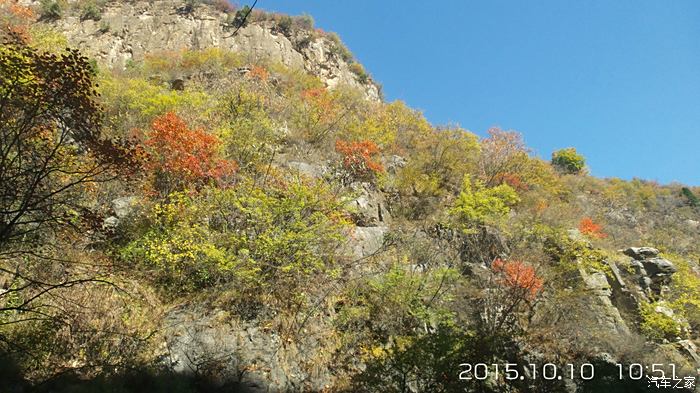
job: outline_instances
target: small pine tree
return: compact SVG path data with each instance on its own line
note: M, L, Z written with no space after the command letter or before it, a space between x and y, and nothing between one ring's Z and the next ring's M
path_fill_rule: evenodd
M681 190L682 194L686 197L691 206L695 207L700 206L700 201L697 197L689 188L685 187L684 186Z

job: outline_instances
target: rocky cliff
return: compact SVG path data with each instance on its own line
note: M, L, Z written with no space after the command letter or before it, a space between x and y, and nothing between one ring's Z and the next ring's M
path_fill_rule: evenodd
M194 50L216 47L242 53L250 63L265 62L280 63L291 68L301 68L317 76L330 88L344 84L360 88L370 100L380 100L380 87L360 71L353 71L353 60L339 53L341 42L332 40L329 35L319 34L311 28L281 30L275 21L264 20L252 21L238 30L230 13L221 11L212 6L201 3L189 8L183 0L163 0L159 1L107 2L100 11L99 18L84 18L74 0L61 17L45 21L65 35L70 44L109 67L123 68L130 62L139 62L148 53L167 51ZM26 1L25 4L38 6L39 1Z

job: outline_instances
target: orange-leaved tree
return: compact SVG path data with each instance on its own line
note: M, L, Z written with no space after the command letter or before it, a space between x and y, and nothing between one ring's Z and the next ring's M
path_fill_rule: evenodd
M609 235L605 234L601 225L596 223L589 217L584 217L579 223L578 228L581 233L587 236L592 238L599 239L605 238Z
M29 39L29 27L35 17L33 10L29 7L19 3L19 0L0 0L0 35L4 34L8 34L27 42Z
M217 137L208 133L201 129L190 129L184 121L174 113L170 112L158 117L153 121L145 143L146 149L149 156L148 163L149 168L155 176L154 183L156 189L162 196L174 191L190 187L197 188L212 181L222 185L229 184L237 169L237 165L235 161L224 159L219 154L221 142Z
M543 280L537 274L533 266L517 260L503 260L499 258L492 262L491 267L493 273L493 281L496 285L485 291L483 307L484 331L494 335L503 334L509 334L522 327L519 322L518 314L526 307L532 312L532 304L543 289Z
M525 300L534 300L542 289L543 285L542 279L538 277L533 266L524 263L520 261L505 261L501 259L496 259L492 264L492 270L499 275L498 282L502 285L519 293Z
M367 140L348 142L349 141L337 140L335 150L342 155L342 167L345 172L345 180L373 181L377 175L383 172L384 168L376 159L380 152L379 148L374 142Z

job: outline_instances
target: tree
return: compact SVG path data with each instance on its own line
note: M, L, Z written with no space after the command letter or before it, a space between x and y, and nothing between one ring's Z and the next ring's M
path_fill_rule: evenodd
M368 140L348 142L339 139L336 143L335 150L342 155L342 168L346 173L349 180L371 181L375 179L378 174L384 172L383 166L376 160L376 156L379 155L379 147L373 142Z
M485 186L479 181L473 183L469 177L465 176L463 188L449 213L457 220L459 226L466 232L472 232L476 226L487 224L496 224L501 220L510 212L510 208L520 201L513 188L505 184L490 188Z
M149 154L148 165L155 175L155 186L157 191L164 195L192 186L199 187L211 181L223 182L230 178L237 170L237 166L234 161L222 159L218 155L221 142L216 136L207 133L201 129L190 129L185 122L174 113L170 112L162 116L156 118L153 122L145 144Z
M100 134L101 113L92 79L92 69L87 59L75 51L69 50L60 55L41 53L21 43L15 42L0 48L0 250L6 252L13 246L31 246L31 240L44 233L73 225L76 217L88 209L83 203L86 192L93 183L113 178L117 168L130 167L125 164L133 159L133 151L116 143L102 138Z
M607 234L602 231L602 226L596 223L589 217L584 217L579 223L578 228L581 233L592 238L601 239L607 237Z
M479 161L479 168L481 173L481 177L486 186L492 187L503 183L509 178L516 178L523 169L528 160L528 150L526 147L521 134L513 131L504 131L498 128L493 128L488 130L489 136L481 141L481 153Z
M517 313L521 310L522 306L530 306L543 289L543 281L537 274L533 266L517 260L503 260L499 258L491 262L492 282L497 284L486 289L483 301L484 314L483 319L485 331L495 335L510 332L521 327L518 323Z
M0 353L12 348L35 358L35 343L28 334L29 345L25 345L9 335L18 324L42 325L44 331L65 326L74 315L64 300L77 287L92 283L114 286L102 278L96 278L91 272L75 268L78 264L73 254L66 252L65 244L84 239L83 233L99 224L94 211L94 193L97 184L114 179L135 165L135 151L127 145L104 139L101 134L102 111L96 100L97 96L92 78L92 68L87 59L74 50L68 50L59 55L42 52L29 46L19 37L0 47L0 282Z
M567 174L578 174L585 168L585 160L583 156L577 153L574 147L556 150L552 155L552 159L551 161L552 165L560 171Z
M13 35L25 41L29 40L29 25L34 17L34 13L31 8L20 4L17 0L0 0L0 30L5 34Z

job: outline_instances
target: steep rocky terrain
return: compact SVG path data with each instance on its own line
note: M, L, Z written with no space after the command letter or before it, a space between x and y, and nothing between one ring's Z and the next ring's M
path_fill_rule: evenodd
M46 154L45 145L56 139L60 165L48 172L45 197L63 196L47 209L41 204L14 225L8 217L18 198L0 198L0 333L0 392L51 391L180 392L644 392L649 384L630 364L674 366L680 377L697 377L700 370L700 208L698 188L587 176L583 158L570 148L555 153L551 162L532 156L517 132L492 129L485 138L456 127L436 127L401 102L383 103L379 89L334 36L314 30L308 19L256 12L234 35L241 13L217 2L168 0L85 2L0 2L10 17L1 22L19 35L1 52L3 77L19 69L41 80L42 67L26 64L54 64L57 41L79 49L95 63L76 60L50 78L82 70L76 84L98 82L97 95L78 96L53 112L59 120L41 120L27 137L33 156ZM550 363L565 371L568 364L595 366L596 378L542 378L527 369ZM523 377L510 379L490 368L490 377L461 379L464 364L516 364ZM127 159L89 138L74 119L95 110L101 120L92 131L129 153ZM23 114L34 96L24 91L6 96L9 117ZM113 153L116 163L83 183L67 181ZM0 175L34 173L12 165L27 148L0 162ZM56 83L30 84L31 78L3 78L0 91L16 89L11 79L50 90ZM44 133L55 128L62 138L43 138ZM42 216L57 215L45 230ZM3 136L3 152L16 146ZM72 97L76 89L66 88L60 93Z
M50 24L58 31L63 33L71 44L109 67L124 68L131 62L141 62L146 54L168 51L195 50L214 47L243 53L249 62L272 61L291 68L301 68L317 76L330 88L343 84L357 87L363 90L369 99L380 100L379 86L370 81L362 81L350 68L351 59L345 59L338 55L335 46L342 45L322 36L314 35L314 30L298 29L282 32L274 21L254 21L236 31L236 26L227 13L205 4L199 4L187 10L185 2L177 0L164 0L148 2L132 2L110 1L104 5L99 20L83 19L79 11L66 11L66 15ZM25 1L27 5L38 6L40 1ZM80 4L76 1L67 4Z

